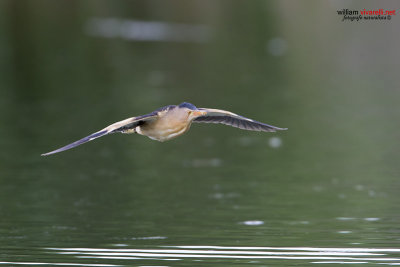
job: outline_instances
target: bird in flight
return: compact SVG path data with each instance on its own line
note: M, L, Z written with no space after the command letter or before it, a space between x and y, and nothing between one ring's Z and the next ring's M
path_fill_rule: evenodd
M163 142L181 135L188 131L192 122L199 123L219 123L246 130L268 132L274 132L277 130L285 130L288 128L280 128L256 121L236 114L228 111L216 109L204 108L198 108L192 104L184 102L179 105L169 105L156 110L148 114L130 118L112 124L101 130L79 140L60 148L50 152L41 155L45 156L65 151L105 135L113 133L136 133L147 136L152 139Z

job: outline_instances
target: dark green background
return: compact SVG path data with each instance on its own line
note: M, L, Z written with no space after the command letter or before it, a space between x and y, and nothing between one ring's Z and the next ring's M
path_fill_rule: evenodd
M44 248L113 248L116 243L131 248L189 245L295 247L349 247L382 248L399 246L400 167L399 162L399 107L400 17L394 15L390 21L343 21L336 11L343 9L398 9L398 1L356 1L349 2L331 1L18 1L0 1L0 262L30 262L53 263L66 262L132 265L159 264L194 266L193 258L170 262L143 260L80 259L70 255L50 253ZM183 137L161 144L139 135L112 135L50 157L39 157L44 153L94 132L116 121L150 112L158 107L188 101L198 106L224 109L289 130L275 134L248 132L220 125L195 124ZM143 41L94 36L87 33L86 26L92 18L149 21L203 25L209 30L209 38L201 42ZM249 264L250 260L221 259L217 260L199 259L216 265ZM282 55L275 56L268 51L274 39L283 40ZM263 264L306 264L313 260L264 260ZM281 139L282 145L275 149L268 144L273 136ZM262 225L246 225L243 221L261 221Z

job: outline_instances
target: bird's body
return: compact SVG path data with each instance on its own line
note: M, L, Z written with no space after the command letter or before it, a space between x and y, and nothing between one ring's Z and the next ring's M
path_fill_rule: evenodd
M140 134L147 136L152 139L163 142L169 140L182 134L188 131L190 127L191 123L194 118L190 113L186 112L179 112L182 110L174 106L168 106L163 109L157 112L158 119L150 122L151 123L145 123L136 127L135 131Z
M287 130L284 128L280 128L252 120L236 114L223 110L202 108L197 108L192 104L183 102L179 105L172 105L163 107L157 110L145 115L130 118L113 124L101 130L75 142L53 151L41 155L44 156L64 151L105 135L118 132L123 133L137 133L141 135L147 136L152 139L163 142L179 136L188 131L192 122L209 123L219 123L228 125L245 130L257 131L274 132L277 130Z

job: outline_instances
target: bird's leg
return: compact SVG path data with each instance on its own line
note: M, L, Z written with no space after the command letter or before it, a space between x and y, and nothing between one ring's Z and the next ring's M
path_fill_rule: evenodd
M129 129L121 131L121 133L125 134L129 134L136 133L136 132L135 128L131 128L133 129Z

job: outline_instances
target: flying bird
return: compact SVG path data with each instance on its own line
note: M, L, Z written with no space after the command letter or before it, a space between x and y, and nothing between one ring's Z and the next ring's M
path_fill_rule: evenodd
M192 122L199 123L216 123L223 124L246 130L268 132L274 132L277 130L285 130L288 128L280 128L256 121L236 114L228 111L216 109L204 108L198 108L192 104L184 102L178 105L171 105L160 108L148 114L130 118L112 124L101 130L79 140L60 148L50 152L41 155L45 156L65 151L105 135L113 133L126 133L124 134L136 133L146 136L154 140L163 142L179 136L188 131Z

